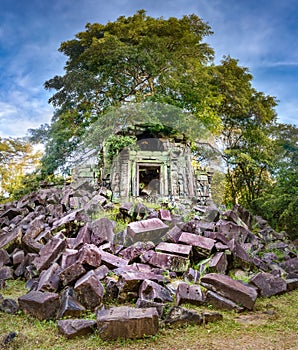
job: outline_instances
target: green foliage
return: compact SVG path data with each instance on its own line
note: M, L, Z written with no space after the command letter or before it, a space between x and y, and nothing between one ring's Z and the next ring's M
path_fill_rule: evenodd
M105 144L105 148L107 157L111 162L115 156L122 150L127 147L130 149L136 148L136 144L137 138L134 136L113 135L112 135L111 135L106 139Z
M262 213L262 216L277 230L283 230L287 232L292 239L298 238L298 179L297 175L298 171L298 128L292 125L280 124L273 129L273 133L275 137L274 149L276 157L275 158L274 177L269 187L265 189L264 193L253 202L253 208L256 213Z
M25 186L23 182L24 178L28 176L38 167L41 154L40 152L35 152L31 143L24 139L4 138L0 138L0 202L7 201L15 199L14 194L16 191L23 190Z

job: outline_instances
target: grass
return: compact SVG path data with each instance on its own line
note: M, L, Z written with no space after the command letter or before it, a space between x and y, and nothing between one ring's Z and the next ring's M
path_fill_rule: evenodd
M167 328L161 327L159 332L153 337L137 340L119 340L111 342L103 342L96 333L90 336L71 339L66 339L59 335L55 321L39 321L21 312L15 315L11 315L0 312L0 349L21 349L74 350L101 349L106 350L126 349L135 350L142 349L171 350L175 349L184 350L200 349L209 350L224 349L247 350L252 349L265 350L298 350L298 290L279 296L257 300L254 312L247 312L239 315L233 312L222 312L224 320L202 326L189 326L177 328ZM16 280L17 281L7 281L7 285L0 293L5 297L15 299L25 293L24 282ZM4 347L2 340L9 332L17 332L17 337ZM187 307L194 309L202 313L203 308L187 305ZM204 311L219 311L204 308Z

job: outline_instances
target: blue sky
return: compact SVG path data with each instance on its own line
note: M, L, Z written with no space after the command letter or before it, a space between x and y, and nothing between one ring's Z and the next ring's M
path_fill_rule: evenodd
M72 40L77 32L84 31L86 23L113 21L122 15L131 15L140 9L145 9L148 15L155 17L180 17L194 12L212 27L214 34L206 40L215 51L217 63L225 54L238 59L241 66L247 67L254 77L253 84L256 89L277 98L280 102L276 110L280 122L297 124L298 116L298 23L297 19L298 7L298 0L121 0L0 0L0 137L17 137L26 136L28 128L37 128L40 124L49 123L53 110L47 99L52 95L43 88L44 82L54 76L63 74L63 68L67 58L57 51L62 41Z

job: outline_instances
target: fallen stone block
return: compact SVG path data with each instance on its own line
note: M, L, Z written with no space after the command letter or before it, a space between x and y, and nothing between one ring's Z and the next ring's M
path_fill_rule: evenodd
M43 246L44 245L39 242L38 242L36 238L40 235L40 233L44 231L46 227L45 219L45 215L39 215L39 216L32 220L29 225L25 233L22 238L22 243L26 251L36 253L38 253Z
M79 249L82 245L86 243L89 244L91 243L91 229L89 223L87 223L82 227L80 228L78 233L76 237L75 236L74 241L71 247L71 248L75 249Z
M76 262L74 263L63 270L59 273L59 277L64 287L65 286L66 286L73 283L74 282L81 276L86 273L86 270L80 262Z
M167 324L173 326L182 326L186 324L190 324L201 325L203 322L203 318L196 312L195 311L186 309L179 306L175 306L177 307L171 307L171 308L167 314L165 320L164 319L165 324Z
M37 270L40 271L47 269L54 262L58 259L64 250L66 246L66 240L58 237L55 237L52 239L45 245L40 249L38 257L34 259L33 263Z
M160 318L162 317L164 310L164 309L166 305L165 303L161 303L149 300L145 300L145 299L138 298L138 299L135 306L137 307L135 308L152 308L152 307L156 308L157 311Z
M190 261L186 258L182 256L177 255L154 252L153 252L149 260L150 265L171 271L176 272L184 272L188 269Z
M121 250L119 254L122 257L127 260L131 263L136 260L139 256L143 254L147 251L155 248L155 246L153 242L137 242L133 244L126 248Z
M280 265L287 273L292 274L298 274L298 257L294 257L296 258L291 258L287 260L280 264Z
M190 233L186 232L182 232L182 233L179 239L179 243L182 243L187 244L193 246L193 248L198 255L204 257L208 257L211 253L213 249L215 244L215 240L205 237Z
M114 255L103 250L99 250L101 251L101 259L103 264L107 265L108 268L113 269L124 266L128 265L129 261L127 260Z
M206 298L205 301L206 305L210 305L214 307L215 308L223 310L229 310L229 311L233 310L237 312L241 312L245 309L232 301L216 293L209 290L206 294Z
M23 250L17 250L12 253L12 262L14 266L16 266L20 264L24 261L25 255L25 254Z
M184 303L187 303L196 305L200 305L204 304L204 297L201 289L199 285L190 285L187 283L180 283L176 291L176 305L178 306Z
M204 324L216 322L223 320L223 315L219 313L215 312L202 312L203 325Z
M220 253L216 253L212 258L209 263L209 266L210 272L214 272L222 274L225 274L228 266L228 262L226 254L223 252L218 252Z
M96 245L92 244L84 244L79 251L77 255L77 261L84 265L85 266L87 266L95 268L99 267L101 263L101 251Z
M156 218L151 219L143 220L135 222L128 224L127 231L127 236L132 240L132 244L138 241L148 242L146 241L151 241L156 244L159 243L164 235L169 229L168 225L164 224L160 219Z
M66 337L70 339L79 336L85 336L93 333L96 327L97 323L97 322L93 320L75 319L69 319L65 320L59 320L57 324L59 333Z
M252 260L242 246L238 243L237 243L235 239L232 239L232 240L228 242L228 246L231 252L232 252L233 260L233 267L236 268L249 269L252 265L253 264Z
M155 249L157 252L161 252L170 254L174 254L183 256L187 258L189 258L192 248L192 246L184 244L181 244L171 243L162 242L158 244Z
M182 233L182 231L179 227L175 225L175 226L170 229L162 238L162 241L164 241L172 243L177 243Z
M222 296L233 301L238 304L241 305L250 310L254 309L253 308L258 294L255 288L245 285L239 281L233 280L230 276L219 274L211 273L206 275L201 278L201 285L208 289L213 291Z
M25 295L18 298L19 307L26 313L28 313L40 320L44 320L55 319L57 315L57 312L59 308L59 294L55 293L35 291L31 291Z
M172 221L171 212L169 210L165 209L160 209L158 212L159 218L163 221L171 222Z
M139 291L139 297L142 299L149 300L162 303L165 302L171 302L174 300L173 299L169 291L169 290L162 286L157 283L150 280L144 280L141 285Z
M102 265L100 266L94 270L94 272L97 278L100 280L104 279L108 274L110 272L109 268L105 265Z
M4 249L0 249L0 267L1 267L10 263L10 257L6 250Z
M47 270L43 270L40 275L37 290L48 292L55 292L58 290L60 283L59 273L61 272L61 268L60 267L57 263L53 263Z
M251 283L257 287L262 297L270 297L274 295L285 293L287 290L287 284L285 280L278 276L273 276L272 274L268 273L261 273L261 272L251 278L250 283Z
M16 314L18 311L19 310L17 302L15 300L8 298L3 298L0 293L0 311L10 314Z
M298 289L298 278L294 278L290 279L286 279L287 286L287 290L288 292L293 290Z
M96 276L93 270L88 272L77 281L74 287L77 297L79 302L87 308L93 310L102 303L103 296L105 291L103 286Z
M7 266L4 266L0 268L0 280L7 280L15 278L13 276L13 269L11 267Z
M244 227L236 223L229 221L223 220L219 220L216 224L217 231L222 234L223 234L225 238L229 241L232 239L235 239L237 243L242 244L244 243L249 233L247 227Z
M91 229L90 240L91 243L97 246L99 246L105 243L109 243L113 244L114 240L114 234L115 222L112 221L106 218L101 218L92 222L90 226Z
M16 227L10 231L9 231L7 227L4 227L0 232L0 248L2 248L6 246L8 244L14 242L14 241L22 238L22 228L20 227Z
M77 300L75 290L71 287L67 286L60 294L60 307L58 313L57 318L70 317L79 317L83 314L82 313L86 311L86 308Z
M151 336L156 334L158 330L159 324L158 314L156 308L135 308L124 306L116 307L106 310L97 311L97 324L99 335L103 340L128 339L142 338L146 336Z

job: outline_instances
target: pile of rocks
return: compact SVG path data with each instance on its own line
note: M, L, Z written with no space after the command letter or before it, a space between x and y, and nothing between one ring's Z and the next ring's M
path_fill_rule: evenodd
M118 218L128 223L122 232L116 232L116 223L105 217L93 219L94 210L102 213L114 207L108 190L104 188L94 189L83 184L77 187L43 189L18 201L0 206L0 289L5 287L6 279L25 278L29 292L16 300L0 297L0 311L13 313L20 309L42 320L56 319L59 331L67 337L71 337L92 332L96 327L101 339L136 338L157 333L160 324L191 323L201 324L223 318L219 313L199 313L183 308L182 304L211 305L218 309L237 310L253 310L257 296L268 297L298 288L298 258L296 246L282 233L276 233L262 218L254 217L246 210L238 206L222 214L215 206L192 208L193 218L185 222L182 215L173 214L167 209L152 210L141 203L123 203L119 209ZM96 314L96 321L82 318L88 309ZM117 303L130 304L135 306L110 306Z

